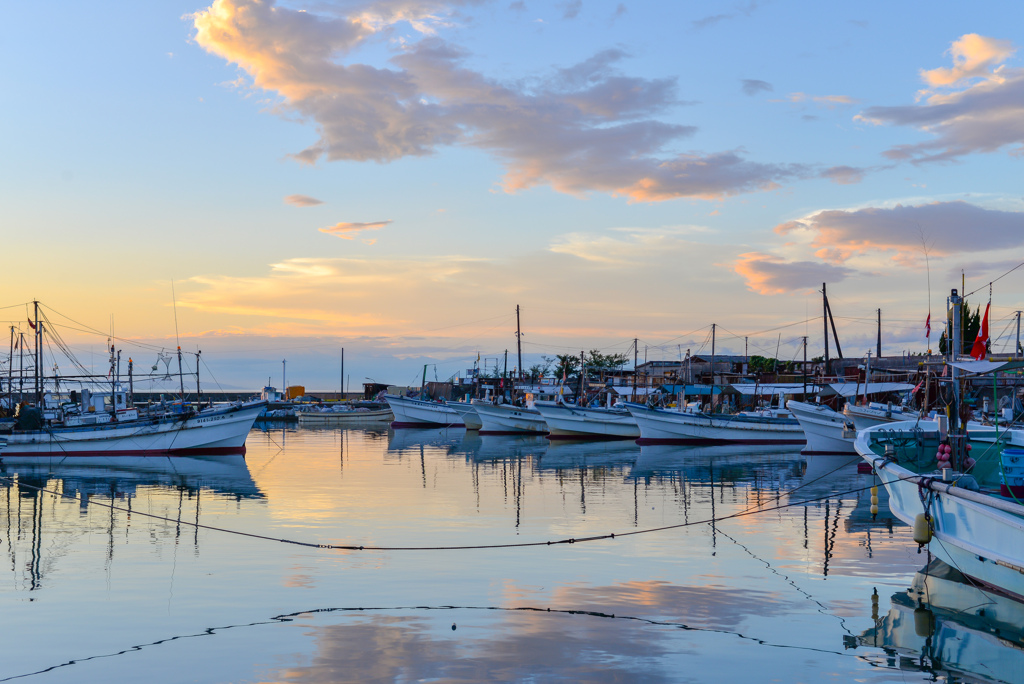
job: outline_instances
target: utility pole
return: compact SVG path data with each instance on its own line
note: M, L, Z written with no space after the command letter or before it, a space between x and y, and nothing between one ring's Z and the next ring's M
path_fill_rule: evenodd
M638 373L638 339L634 337L634 370L633 381L632 396L631 400L635 403L636 399L637 377Z
M344 370L344 346L341 349L341 377L340 394L339 401L345 401Z
M518 304L516 307L517 329L516 333L517 345L518 369L518 373L520 381L523 377L523 366L522 362L521 339L520 314L520 307Z
M1021 358L1021 354L1022 350L1020 339L1021 311L1016 311L1017 316L1016 333L1016 344L1014 357L1017 359Z
M880 359L882 354L881 339L881 310L880 307L877 311L878 319L877 332L876 359Z

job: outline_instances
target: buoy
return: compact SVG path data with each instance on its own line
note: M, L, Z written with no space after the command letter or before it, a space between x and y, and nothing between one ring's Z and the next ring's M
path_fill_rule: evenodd
M969 452L973 449L972 445L969 443L965 445L965 450Z
M921 546L929 544L932 538L932 531L930 522L923 513L915 517L913 528L913 540Z
M877 504L872 504L870 507L870 512L872 516L877 515L879 510L879 508Z
M914 610L914 617L915 631L917 636L925 638L933 635L935 628L935 620L934 615L930 609L920 606Z
M879 616L879 599L877 591L877 588L874 588L873 593L871 598L872 612L872 620L877 621Z
M879 502L878 497L873 495L870 502L873 505L877 506Z

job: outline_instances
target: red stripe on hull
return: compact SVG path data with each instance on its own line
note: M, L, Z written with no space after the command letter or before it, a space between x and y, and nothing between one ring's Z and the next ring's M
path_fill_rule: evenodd
M734 444L757 445L801 445L806 444L806 440L732 440L689 438L641 438L635 441L641 445L727 445Z

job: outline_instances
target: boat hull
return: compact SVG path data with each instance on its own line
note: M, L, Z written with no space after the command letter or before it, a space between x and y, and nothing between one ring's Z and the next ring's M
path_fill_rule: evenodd
M805 454L838 455L853 455L857 453L854 444L854 436L844 436L849 433L846 419L843 414L822 405L803 402L789 401L786 405L796 418L803 429L807 444L804 450Z
M619 411L607 409L591 409L546 402L538 402L535 407L545 420L549 432L548 438L553 440L568 439L635 439L640 436L640 430L634 418L626 411Z
M946 493L923 497L918 482L921 476L891 460L881 457L870 448L876 431L883 434L888 430L911 430L916 426L925 432L938 430L935 422L915 421L891 424L859 432L855 445L860 456L869 463L889 494L889 508L896 517L912 527L917 515L926 513L925 503L929 501L928 511L932 520L934 535L929 547L932 554L976 581L997 588L1013 596L1024 598L1024 543L1024 506L1016 506L1017 514L975 501ZM941 480L941 474L933 473L927 476Z
M193 452L208 454L241 454L245 452L245 440L257 417L265 406L265 401L238 406L204 411L186 418L171 416L153 419L70 428L58 427L13 433L3 436L7 443L2 458L48 456L72 457L99 456L117 454L134 455L186 455Z
M731 444L772 445L802 445L806 443L806 438L798 422L790 419L760 418L731 415L689 413L653 408L637 404L626 404L627 408L637 421L641 434L637 441L641 444Z
M446 404L460 416L464 425L467 430L479 430L482 426L482 422L475 409L475 405L468 403L451 402L453 403Z
M478 404L474 406L482 424L479 434L507 434L511 435L520 434L544 434L548 433L548 427L542 415L535 410L505 405Z
M454 427L464 427L463 418L445 404L391 395L384 396L394 414L394 420L390 426L394 428Z

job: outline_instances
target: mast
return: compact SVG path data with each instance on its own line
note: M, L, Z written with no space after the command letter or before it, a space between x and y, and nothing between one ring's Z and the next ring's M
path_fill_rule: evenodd
M715 376L716 348L716 330L717 326L714 322L712 325L712 350L711 373L711 393L709 397L709 402L712 407L712 412L714 412L714 398Z
M1014 358L1021 358L1021 313L1019 310L1017 313L1017 346L1014 350Z
M580 391L578 396L577 405L580 406L586 406L585 399L585 360L584 351L581 350L580 359L581 364L580 375Z
M345 401L344 373L344 346L341 349L341 380L340 401Z
M128 380L129 388L128 399L126 405L128 407L132 407L134 402L133 373L133 361L131 357L129 357L128 364Z
M35 365L34 374L36 402L40 407L42 402L41 383L41 365L40 361L41 357L40 342L39 315L39 302L33 299L35 324L33 326L35 333Z
M196 371L197 399L197 413L201 408L201 398L200 375L200 366L201 350L197 349L196 358L196 364L197 362Z
M827 378L830 374L829 339L828 334L828 307L826 289L826 283L823 283L822 289L823 301L823 327L824 349L824 374Z
M13 410L13 357L15 333L15 328L12 324L10 327L10 342L8 380L8 394L9 400L7 409Z
M185 397L184 392L183 380L182 357L182 353L180 345L178 345L177 350L177 355L179 370L180 393L182 405L184 404Z
M958 294L957 289L953 288L947 304L952 308L952 334L949 339L953 342L949 346L951 350L951 373L954 399L949 416L949 428L952 433L958 427L960 401L959 370L953 363L957 362L961 349L960 339L961 333L961 316L962 300Z
M803 335L803 362L802 366L803 386L803 395L802 400L806 402L807 386L807 369L806 365L807 361L807 347L808 337Z
M523 377L523 366L522 362L521 339L520 316L520 307L518 304L516 307L517 329L516 333L517 345L518 370L518 374L520 381Z

